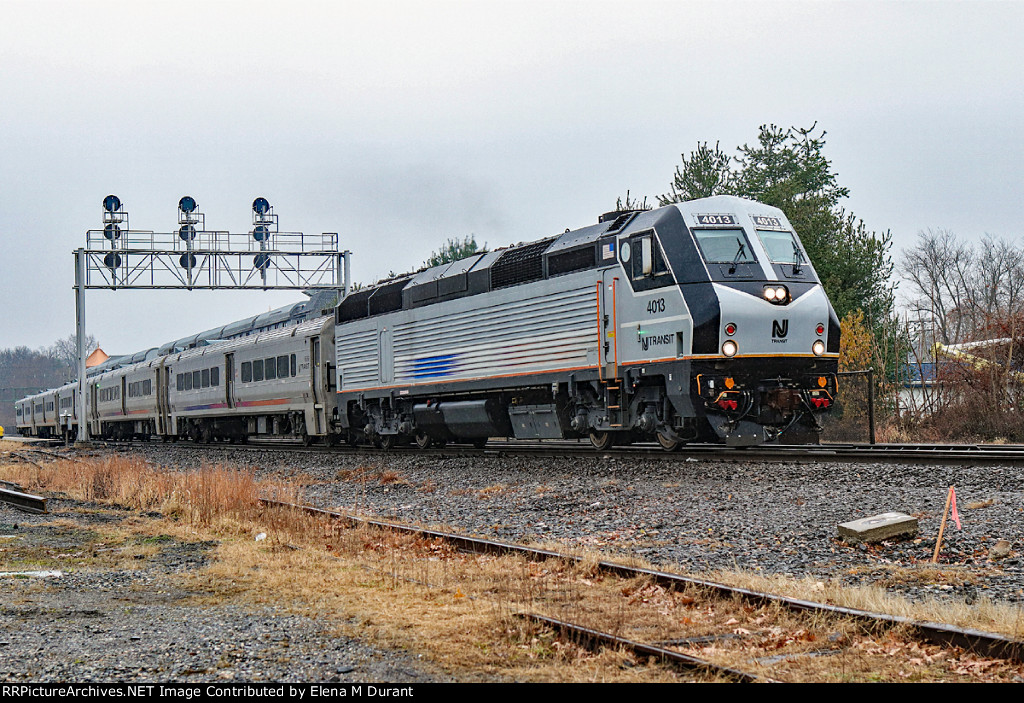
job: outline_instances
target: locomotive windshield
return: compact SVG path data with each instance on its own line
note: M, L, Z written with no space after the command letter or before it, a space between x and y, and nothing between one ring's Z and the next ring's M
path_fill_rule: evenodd
M756 262L756 258L742 229L695 229L693 231L705 262L731 264Z
M787 231L778 231L756 230L759 237L772 263L789 264L799 264L805 262L806 258L792 233Z

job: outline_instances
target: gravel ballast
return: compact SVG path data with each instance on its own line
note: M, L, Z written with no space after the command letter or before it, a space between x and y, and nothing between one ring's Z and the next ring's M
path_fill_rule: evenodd
M369 454L352 451L309 453L252 450L205 453L188 445L145 447L141 451L154 463L193 469L204 461L248 466L260 476L293 476L307 484L303 494L310 504L456 530L510 541L552 541L598 549L613 557L638 556L654 563L693 572L723 569L740 569L766 574L841 580L845 583L877 583L892 566L926 568L931 560L949 486L955 485L963 530L947 524L939 566L970 571L973 583L925 584L910 582L886 584L916 600L928 596L1024 602L1024 470L991 465L935 466L926 464L737 462L687 458L672 460L583 455L571 458L418 455L414 453ZM842 542L837 533L837 524L894 510L918 517L921 532L917 539L870 545ZM990 560L988 551L1002 539L1011 543L1009 557Z
M337 636L337 623L324 622L315 612L299 613L285 605L256 607L230 603L210 605L194 599L205 594L182 590L180 575L204 567L213 542L185 542L167 537L158 540L158 554L135 562L131 568L74 568L74 562L95 536L88 529L91 524L117 522L117 514L81 512L82 503L51 498L49 515L29 515L0 503L0 572L7 571L5 552L39 551L47 561L67 559L73 566L52 576L53 566L46 566L46 576L25 575L0 577L0 680L8 682L307 682L391 682L424 683L450 680L427 669L414 655L372 647L356 639Z
M697 575L720 569L880 585L918 600L933 597L970 603L982 598L1013 603L1024 601L1024 567L1022 563L1024 478L1020 469L1006 467L740 461L646 458L583 454L576 457L472 456L346 451L303 452L248 448L202 449L187 444L135 446L130 450L153 464L187 471L209 463L253 468L258 478L295 478L309 504L510 541L533 541L599 550L610 560L637 556L662 567ZM166 539L155 554L128 570L81 569L56 577L0 577L0 679L8 681L292 681L429 682L450 680L406 652L381 650L356 639L338 636L336 624L282 605L198 604L177 576L204 568L215 543ZM75 550L90 539L90 527L119 520L118 511L53 497L50 515L29 515L0 504L0 565L6 547L44 547L54 554ZM837 524L893 510L917 517L921 533L916 539L875 544L845 543L837 534ZM940 559L941 575L893 578L894 571L928 570L949 486L956 485L963 530L947 525Z

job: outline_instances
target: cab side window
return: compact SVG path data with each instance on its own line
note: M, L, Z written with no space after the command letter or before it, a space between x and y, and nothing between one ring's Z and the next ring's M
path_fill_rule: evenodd
M621 241L619 247L620 259L629 279L635 289L644 289L664 286L672 284L672 277L667 265L666 260L654 231L649 230L631 236Z

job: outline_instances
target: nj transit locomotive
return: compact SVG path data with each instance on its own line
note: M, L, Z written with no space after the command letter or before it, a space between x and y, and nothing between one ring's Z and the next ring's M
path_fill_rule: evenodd
M335 310L338 430L365 434L383 447L413 439L421 448L455 439L484 443L488 437L545 438L588 437L599 450L618 442L655 439L668 451L693 440L748 445L777 440L814 441L819 428L817 417L834 403L839 345L839 322L788 220L779 209L735 197L721 196L651 210L608 213L595 225L547 239L479 255L394 279L349 295Z
M588 437L597 448L639 440L657 440L666 450L694 440L745 446L770 441L814 441L820 416L835 402L839 322L782 211L744 199L722 196L646 211L608 213L596 225L390 279L348 295L330 317L142 361L88 379L87 418L92 436L246 440L250 435L369 442L387 448L410 441L423 448L455 440L483 444L489 437L542 438ZM18 428L23 434L56 435L75 428L74 388L65 386L18 402Z

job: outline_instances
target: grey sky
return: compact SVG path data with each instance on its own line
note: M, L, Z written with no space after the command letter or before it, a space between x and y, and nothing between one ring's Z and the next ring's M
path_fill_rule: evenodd
M0 346L47 344L74 331L73 251L101 220L100 202L110 192L122 198L134 228L171 231L181 195L196 197L210 227L242 232L250 228L249 203L259 194L271 200L285 230L338 231L354 253L353 278L368 282L394 271L413 270L447 238L472 234L492 247L541 237L593 222L626 192L651 198L666 191L680 154L705 139L729 149L754 140L760 123L825 127L828 154L852 196L846 204L874 230L893 230L896 257L921 228L946 227L972 240L986 233L1017 238L1024 148L1019 132L1024 111L1024 2L984 3L759 2L755 3L442 2L0 2L0 317ZM299 299L288 293L89 292L88 328L109 352L131 352Z

